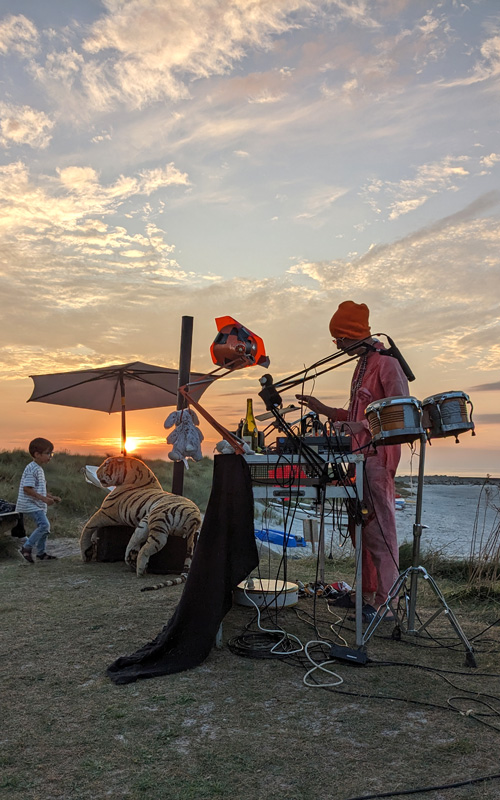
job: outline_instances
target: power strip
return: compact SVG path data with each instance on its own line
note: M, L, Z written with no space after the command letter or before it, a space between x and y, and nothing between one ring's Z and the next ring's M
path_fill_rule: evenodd
M344 646L336 645L332 645L330 651L330 657L335 659L362 666L362 665L366 665L369 659L366 652L361 649L354 649Z

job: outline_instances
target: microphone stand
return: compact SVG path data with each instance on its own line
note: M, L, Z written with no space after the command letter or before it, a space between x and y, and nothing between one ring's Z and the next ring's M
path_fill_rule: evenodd
M320 527L318 541L319 578L324 584L324 545L325 531L324 520L327 483L331 482L337 478L337 474L328 474L333 462L335 467L338 462L333 452L331 461L325 461L315 449L305 444L279 412L279 408L282 404L282 400L277 390L277 386L287 389L300 384L304 381L356 359L360 354L349 355L347 359L307 378L303 377L309 370L341 357L344 353L339 352L318 362L310 368L294 374L274 385L271 375L267 374L261 377L260 382L263 387L259 395L263 401L267 410L273 414L278 429L283 431L291 442L296 453L307 463L316 479L317 503L320 509ZM356 592L357 599L356 620L356 641L361 644L362 634L362 626L361 543L361 527L359 523L357 530L355 546L356 550L356 579L357 583ZM360 519L360 493L362 489L357 478L356 487L357 506L354 517ZM358 348L360 343L353 346ZM299 380L292 380L300 376ZM298 468L300 476L300 463Z
M391 588L381 614L378 619L372 620L364 634L364 644L368 641L387 614L392 613L396 620L396 626L393 631L392 638L400 641L402 633L418 636L443 612L466 648L465 666L477 667L473 649L453 612L448 605L445 598L434 580L424 567L419 565L420 557L420 547L422 530L427 527L421 523L424 481L425 453L427 435L424 431L420 436L419 466L415 518L413 529L413 539L412 564L407 570L401 573ZM440 606L424 624L418 619L419 628L416 627L417 611L416 613L418 580L419 576L428 582ZM405 607L400 612L398 600L402 591ZM406 625L403 624L406 617Z

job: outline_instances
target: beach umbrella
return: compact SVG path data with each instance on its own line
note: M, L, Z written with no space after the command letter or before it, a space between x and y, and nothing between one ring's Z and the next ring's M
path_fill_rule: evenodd
M34 383L34 389L27 402L40 402L71 407L89 409L110 413L121 412L121 450L125 455L126 427L126 411L139 410L177 405L178 397L178 370L137 362L107 366L69 372L30 376ZM214 379L201 373L190 373L190 382L197 384L191 387L193 396L197 401Z

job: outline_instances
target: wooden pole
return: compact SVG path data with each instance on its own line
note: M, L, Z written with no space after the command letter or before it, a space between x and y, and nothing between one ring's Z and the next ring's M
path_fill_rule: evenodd
M180 349L178 380L178 388L189 383L191 364L193 321L193 317L183 315L182 319ZM183 489L184 472L185 466L183 461L174 462L172 485L172 493L182 495ZM177 399L177 410L181 410L187 407L187 400L178 390Z

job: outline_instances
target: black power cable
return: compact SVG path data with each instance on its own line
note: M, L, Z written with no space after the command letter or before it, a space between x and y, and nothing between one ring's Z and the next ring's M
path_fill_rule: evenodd
M377 800L384 798L406 796L414 794L425 793L433 791L440 791L458 788L464 786L471 785L492 780L496 780L500 779L500 772L495 774L482 776L452 783L416 788L412 789L389 792L359 795L354 797L346 798L344 800Z

